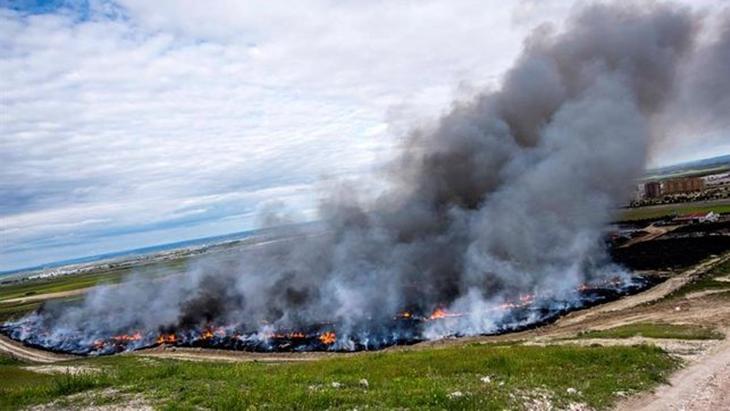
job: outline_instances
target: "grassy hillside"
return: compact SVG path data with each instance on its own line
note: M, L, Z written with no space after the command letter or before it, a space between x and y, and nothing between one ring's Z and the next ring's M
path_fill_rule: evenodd
M651 338L664 338L689 340L706 339L723 339L724 335L710 328L696 325L684 325L657 323L635 323L623 325L618 327L603 330L593 330L579 334L579 338L628 338L636 336Z
M162 276L184 270L188 261L185 258L158 263L115 269L106 269L80 274L72 274L49 278L43 278L19 282L0 286L0 321L34 310L41 305L41 301L17 301L26 297L35 297L53 293L60 293L89 288L101 284L115 284L120 282L126 277L132 274L139 274L147 276ZM79 295L62 299L68 301L77 300L83 297Z
M623 210L619 219L621 221L633 221L659 218L669 216L676 214L684 214L700 212L708 212L713 211L717 213L730 213L730 200L724 200L712 203L688 203L672 204L631 208Z
M48 375L32 373L13 361L0 362L0 408L5 409L55 401L59 406L123 402L134 398L162 409L176 410L209 409L246 409L253 406L276 409L348 409L359 408L394 409L519 409L535 402L551 402L554 406L565 407L572 403L580 403L599 408L608 407L617 397L617 393L644 390L662 381L678 363L656 347L586 347L564 346L536 347L505 345L469 345L439 349L375 353L303 363L202 363L123 356L89 359L72 363L97 370L77 375ZM86 394L68 397L81 391Z

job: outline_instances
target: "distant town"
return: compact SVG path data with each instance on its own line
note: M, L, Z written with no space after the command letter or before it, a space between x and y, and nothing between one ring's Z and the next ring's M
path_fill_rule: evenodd
M700 168L666 174L654 175L647 177L636 185L633 198L628 207L639 207L655 205L726 199L730 197L730 158L725 156L720 159L728 160L722 165L713 164L708 168Z

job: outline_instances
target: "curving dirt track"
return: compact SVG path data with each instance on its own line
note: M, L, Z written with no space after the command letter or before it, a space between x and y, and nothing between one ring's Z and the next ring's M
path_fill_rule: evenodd
M47 351L27 347L0 334L0 351L9 355L10 357L25 361L36 363L54 363L79 358L74 356L58 354Z
M668 385L661 386L653 393L643 394L619 403L617 410L648 411L681 410L690 411L699 411L730 410L730 339L726 339L689 366L679 371L671 377Z

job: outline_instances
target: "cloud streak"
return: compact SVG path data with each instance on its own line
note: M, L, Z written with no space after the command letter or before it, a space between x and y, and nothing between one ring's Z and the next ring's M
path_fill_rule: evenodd
M273 3L261 8L235 1L210 3L125 1L58 2L61 8L0 5L0 116L0 188L3 249L0 253L0 270L73 257L176 240L181 231L168 231L176 224L188 224L189 235L209 235L254 227L256 212L275 200L310 217L317 201L317 182L340 177L361 177L389 159L400 135L447 109L452 97L493 84L519 51L525 32L539 19L563 20L567 7L558 3L541 4L519 3L514 9L477 1L370 4L309 1L295 6ZM96 242L87 240L136 231L141 234Z

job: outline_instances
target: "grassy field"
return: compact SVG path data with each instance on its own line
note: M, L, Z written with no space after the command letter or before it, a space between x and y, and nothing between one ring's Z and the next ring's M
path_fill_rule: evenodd
M634 323L604 330L595 330L579 333L578 338L628 338L637 336L649 338L662 338L691 340L704 339L723 339L724 335L710 328L694 325L684 325L657 323Z
M31 280L0 287L0 301L10 299L42 294L70 291L77 289L90 287L100 283L115 283L120 281L123 276L129 274L129 270L111 270L113 271L98 272L86 274L70 275L53 278Z
M118 283L128 276L134 273L143 275L156 276L166 275L185 268L187 261L183 259L151 264L130 268L109 269L88 273L67 275L51 278L36 279L0 286L0 321L32 311L41 305L41 301L7 301L9 300L46 294L72 291L91 287L102 284L113 284ZM73 301L82 298L80 295L63 299L66 301Z
M717 213L730 213L730 200L711 204L704 204L690 203L662 205L631 208L623 210L620 217L620 221L634 221L659 218L669 216L676 214L685 214L699 212L708 212L713 211Z
M588 347L566 346L534 347L507 345L469 345L440 349L377 353L337 358L305 363L203 363L122 356L77 360L71 365L91 367L101 371L77 375L46 375L32 373L13 361L0 361L0 409L12 409L29 405L57 401L62 405L122 401L136 395L158 408L172 410L205 409L224 410L257 407L277 409L349 409L366 407L380 409L519 409L531 401L550 401L555 406L566 406L571 403L581 403L604 409L615 401L617 393L644 390L661 382L679 363L655 347ZM66 397L79 392L88 393L80 396ZM109 387L115 387L114 395L109 395Z

